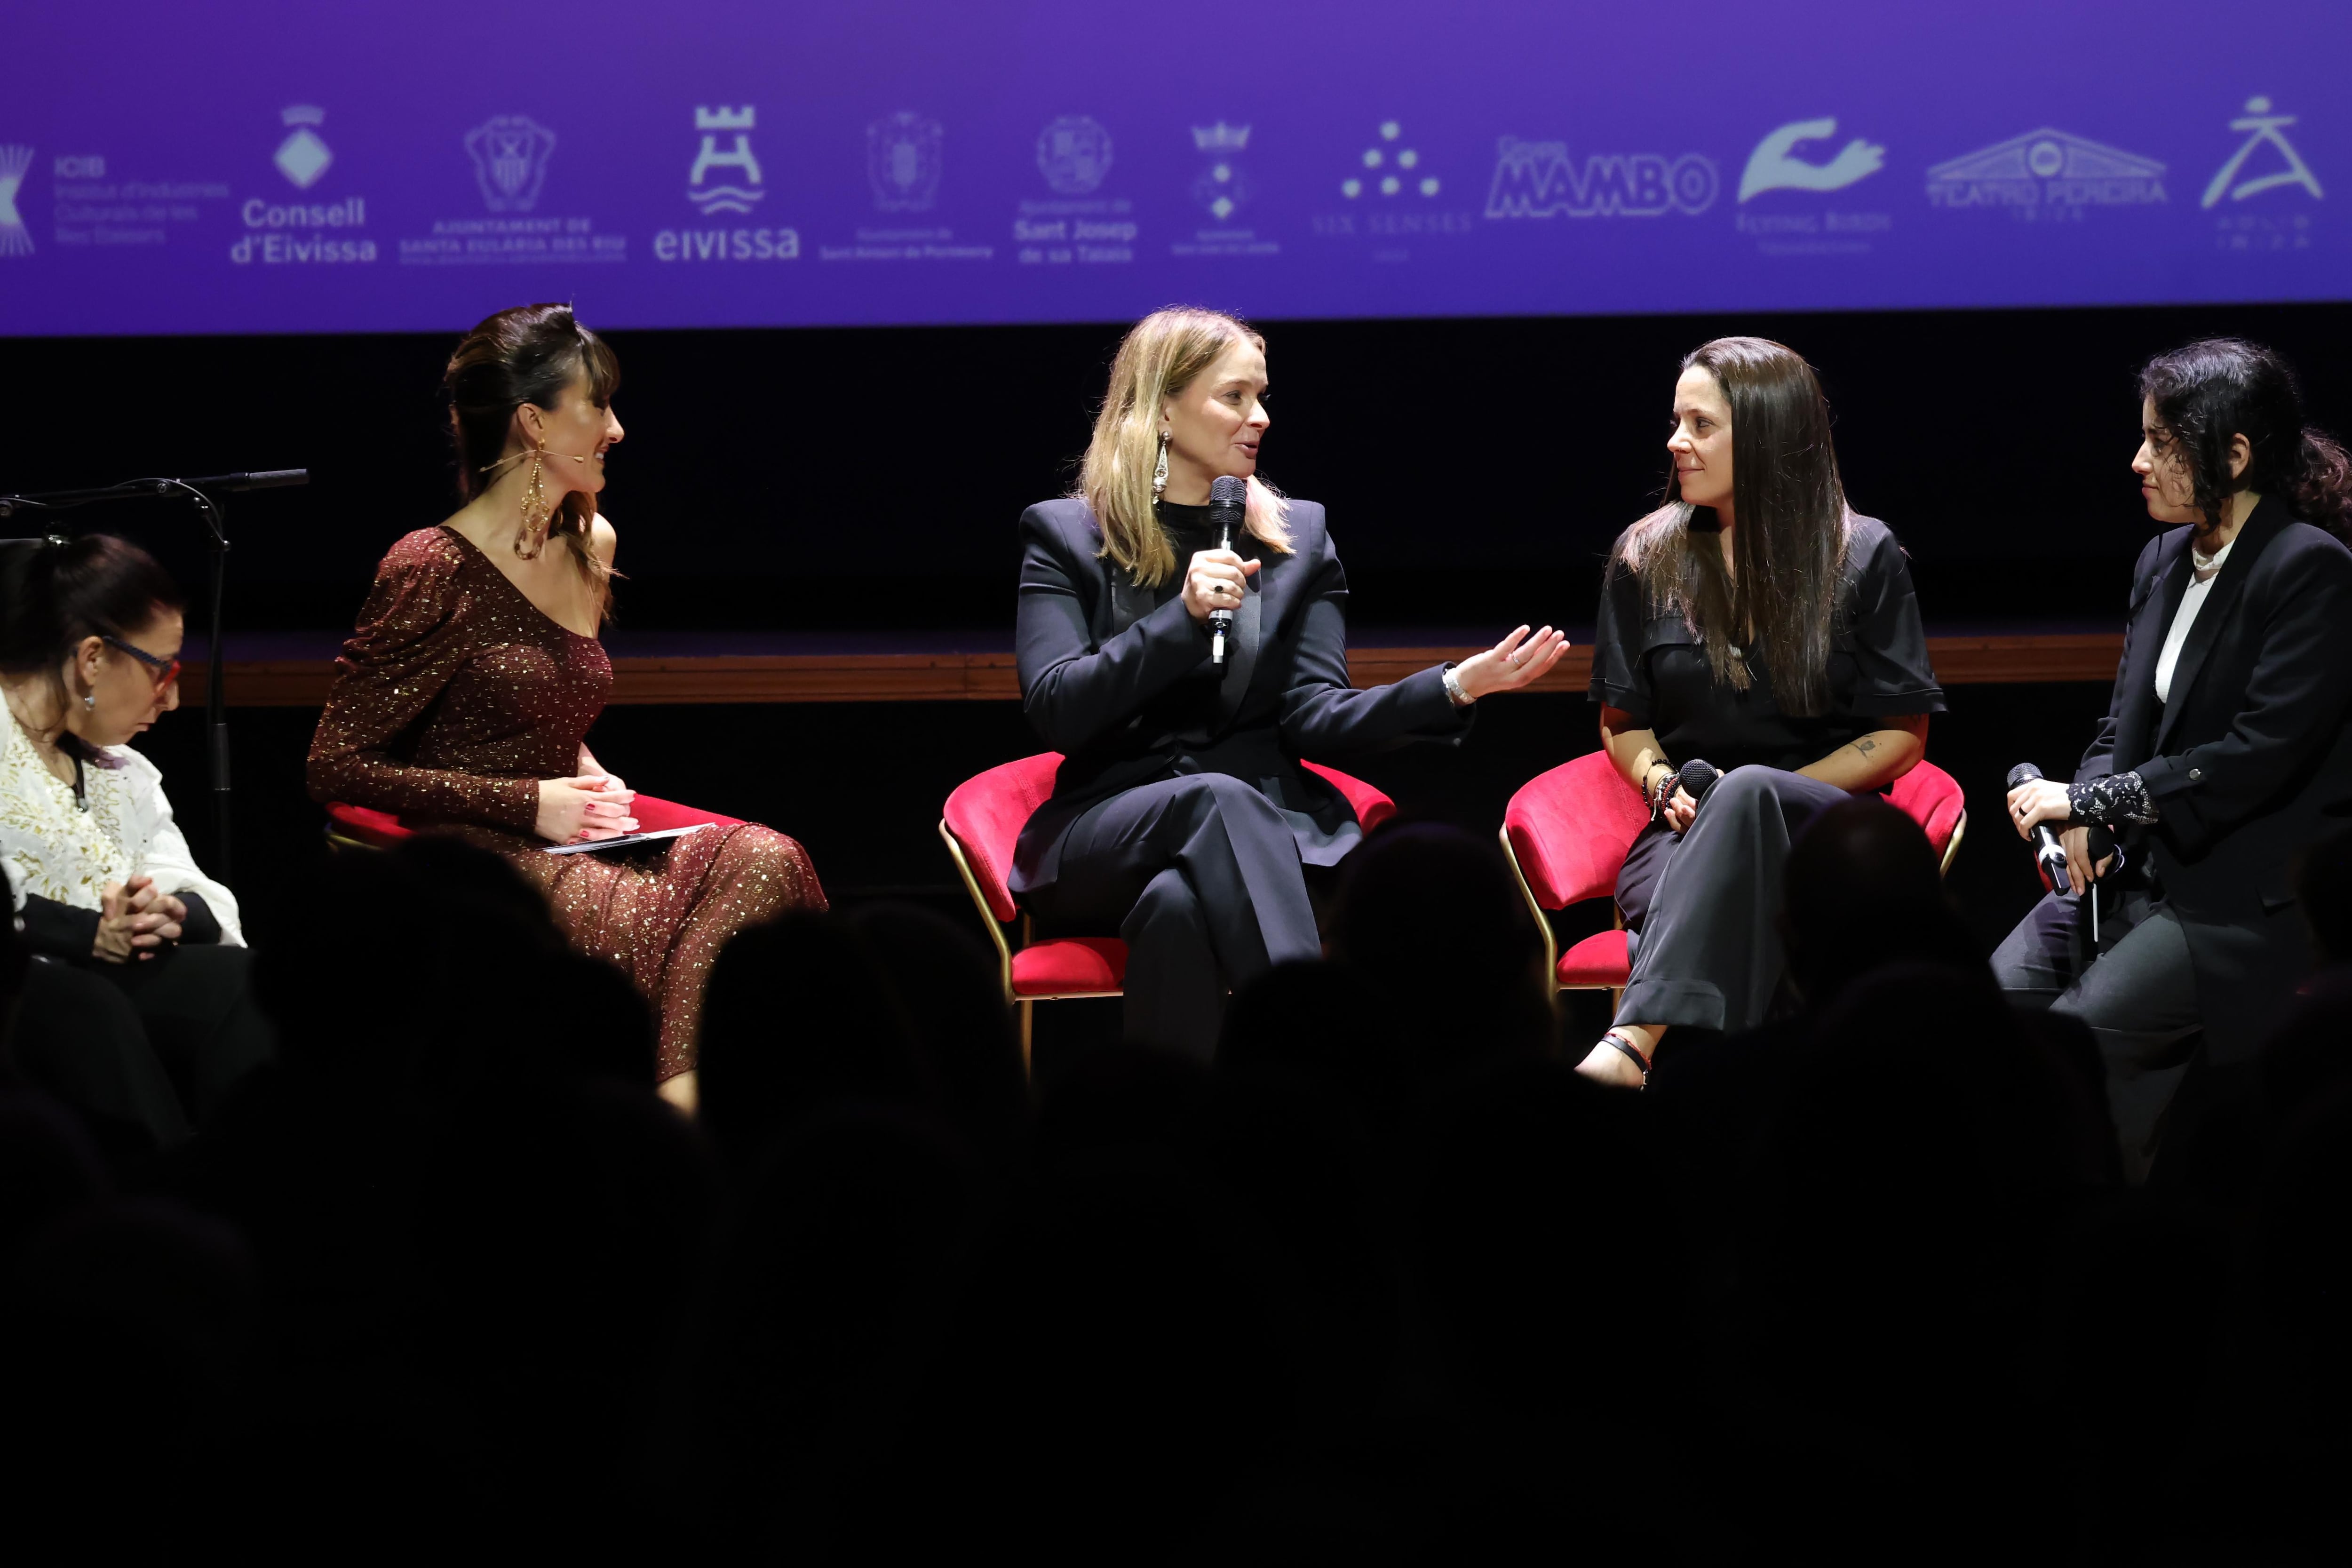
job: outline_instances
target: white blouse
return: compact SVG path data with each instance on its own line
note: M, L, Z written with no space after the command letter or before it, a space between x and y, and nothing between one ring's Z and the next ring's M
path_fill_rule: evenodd
M20 911L30 895L83 909L100 910L104 887L141 875L150 876L162 893L200 895L221 926L221 944L244 946L236 897L226 887L205 877L196 866L163 789L160 772L147 757L127 747L100 748L83 763L87 811L77 803L72 785L49 772L22 726L0 714L0 868L6 873L14 908Z
M2161 647L2154 683L2158 701L2168 704L2171 684L2178 660L2196 619L2234 544L2235 538L2210 557L2192 550L2192 580L2186 589Z

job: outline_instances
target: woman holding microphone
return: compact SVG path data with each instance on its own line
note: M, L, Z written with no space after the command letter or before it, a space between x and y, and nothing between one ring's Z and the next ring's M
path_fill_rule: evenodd
M1521 627L1475 658L1367 691L1350 688L1345 656L1346 580L1318 504L1284 499L1255 476L1268 418L1265 342L1235 318L1202 309L1166 309L1139 321L1119 346L1075 495L1025 511L1016 647L1025 710L1045 742L1065 753L1053 796L1030 817L1017 844L1011 887L1039 917L1060 928L1117 931L1130 950L1124 984L1128 1038L1207 1058L1216 1047L1225 994L1272 965L1320 954L1305 867L1336 865L1362 836L1345 799L1299 765L1422 739L1458 743L1480 697L1527 687L1552 668L1567 645L1559 632ZM1208 501L1220 477L1246 481L1244 530L1228 549L1212 533ZM1213 660L1212 615L1233 615L1223 664Z
M2142 373L2141 442L2132 462L2149 516L2169 527L2147 544L2134 571L2125 647L2110 707L2071 784L2036 779L2011 792L2008 809L2020 835L2056 823L2067 854L2070 884L2038 903L1993 955L1995 978L2021 1002L2080 1017L2099 1043L2126 1174L2142 1180L2155 1158L2167 1109L2200 1040L2209 1066L2226 1070L2250 1060L2311 963L2292 887L2294 858L2352 807L2352 456L2305 423L2298 387L2286 363L2269 348L2223 338L2193 343L2153 360ZM2094 830L2125 847L2120 876L2101 887L2113 858L2090 843ZM2089 898L2100 901L2101 927L2094 942Z
M1885 525L1849 510L1835 461L1828 406L1811 366L1792 350L1763 339L1733 336L1707 342L1686 358L1674 393L1667 502L1624 531L1612 551L1597 620L1591 682L1605 750L1652 811L1621 872L1615 897L1631 935L1632 970L1614 1023L1578 1068L1601 1081L1640 1087L1667 1030L1680 1026L1734 1032L1761 1022L1786 964L1774 918L1789 845L1811 816L1853 794L1885 788L1923 758L1929 714L1943 709L1903 552ZM1689 789L1684 771L1700 760L1720 771L1720 782Z

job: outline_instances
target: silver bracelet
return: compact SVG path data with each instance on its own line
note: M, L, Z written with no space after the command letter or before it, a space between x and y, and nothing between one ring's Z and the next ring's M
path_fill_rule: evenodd
M1456 707L1468 707L1475 700L1468 695L1459 681L1453 666L1449 665L1442 668L1443 683L1451 702Z

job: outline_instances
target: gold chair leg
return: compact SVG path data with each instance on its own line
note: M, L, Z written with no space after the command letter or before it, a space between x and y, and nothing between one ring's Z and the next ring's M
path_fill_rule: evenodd
M1034 1001L1023 1000L1018 1005L1020 1049L1025 1075L1034 1079L1033 1048Z

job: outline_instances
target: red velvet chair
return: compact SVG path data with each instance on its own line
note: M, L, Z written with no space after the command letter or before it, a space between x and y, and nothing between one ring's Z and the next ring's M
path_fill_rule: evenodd
M1018 837L1030 816L1050 796L1062 754L1046 752L997 766L964 782L949 797L938 829L998 951L1005 1001L1018 1010L1024 1063L1031 1047L1034 1003L1045 1000L1120 995L1128 947L1115 937L1072 937L1033 941L1029 916L1018 908L1006 882ZM1367 833L1395 814L1391 797L1360 780L1312 763L1301 763L1343 794ZM1003 927L1018 921L1020 946L1009 942Z
M329 820L325 835L331 848L386 848L412 836L414 829L404 826L396 815L343 803L331 803L326 808ZM733 825L742 820L665 800L638 794L631 809L638 820L640 831L656 831L703 824Z
M1544 938L1552 990L1605 989L1621 994L1629 973L1626 935L1620 915L1615 929L1583 938L1560 953L1546 913L1612 892L1632 842L1649 819L1640 795L1611 763L1605 752L1595 752L1544 773L1515 793L1507 809L1501 842ZM1893 786L1888 800L1918 821L1939 858L1939 869L1948 870L1964 836L1967 820L1962 792L1951 776L1924 759Z

